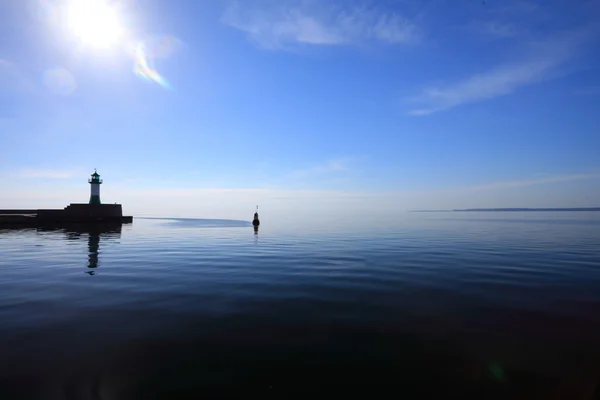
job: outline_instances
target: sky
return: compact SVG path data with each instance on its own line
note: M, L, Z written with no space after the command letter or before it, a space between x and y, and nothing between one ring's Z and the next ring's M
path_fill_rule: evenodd
M122 203L126 214L249 219L258 204L262 214L280 218L292 214L336 219L361 214L385 216L413 210L485 207L600 207L600 0L421 0L417 1L217 0L25 0L0 3L0 208L50 208L89 200L88 176L96 169L102 177L101 201Z

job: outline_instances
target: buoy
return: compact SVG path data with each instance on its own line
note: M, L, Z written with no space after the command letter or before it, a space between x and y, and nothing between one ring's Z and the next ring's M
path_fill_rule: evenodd
M260 223L258 212L256 212L255 211L253 220L252 222L253 226L257 227L261 224ZM257 211L258 209L258 204L257 206Z

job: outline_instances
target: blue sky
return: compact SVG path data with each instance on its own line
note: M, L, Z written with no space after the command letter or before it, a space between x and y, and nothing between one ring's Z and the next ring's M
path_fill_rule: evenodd
M258 202L283 213L291 207L354 212L375 208L386 212L418 208L530 206L600 206L600 76L600 1L442 0L406 1L168 1L164 0L104 1L118 21L119 36L108 45L99 47L98 37L86 37L70 18L73 1L28 0L0 3L0 172L4 184L0 196L0 207L56 207L88 199L87 177L96 167L104 179L101 196L105 202L122 202L132 213L239 218Z

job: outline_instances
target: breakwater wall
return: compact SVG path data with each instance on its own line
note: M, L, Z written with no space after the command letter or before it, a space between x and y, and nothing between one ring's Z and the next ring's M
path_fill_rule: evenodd
M73 203L63 209L16 209L0 210L0 226L4 224L17 225L21 224L26 226L54 223L80 222L83 223L106 222L117 222L128 223L132 222L133 217L129 216L123 216L121 204L97 204Z
M32 215L30 214L37 215L38 210L34 209L3 209L5 210L0 209L0 215Z

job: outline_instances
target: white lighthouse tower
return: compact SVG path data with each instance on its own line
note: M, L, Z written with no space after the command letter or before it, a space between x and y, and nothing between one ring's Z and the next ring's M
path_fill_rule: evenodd
M95 170L88 182L90 183L91 187L91 194L89 202L89 204L101 204L100 197L100 184L102 184L102 179L101 181L100 176Z

